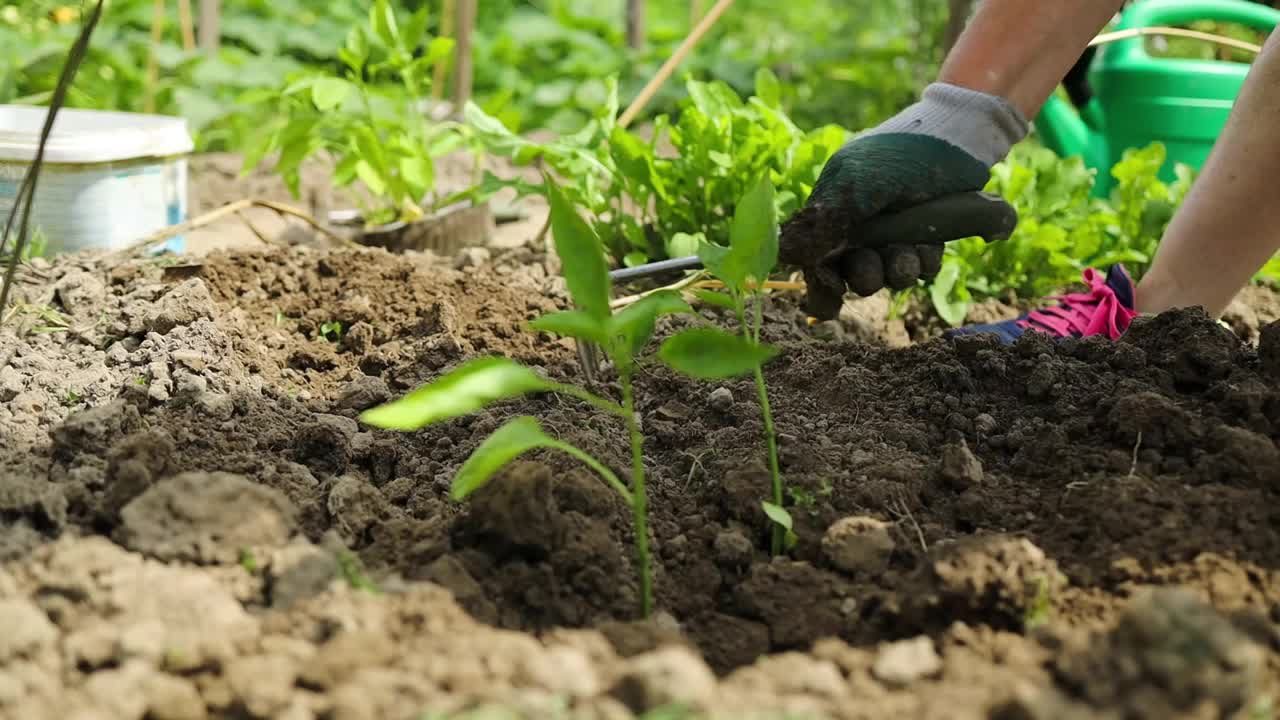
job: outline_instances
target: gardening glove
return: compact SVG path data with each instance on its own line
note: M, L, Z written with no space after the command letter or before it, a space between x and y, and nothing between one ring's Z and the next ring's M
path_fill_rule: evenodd
M944 195L982 190L989 181L991 167L1006 156L1013 145L1025 138L1030 125L1020 112L1004 98L946 83L935 83L926 88L920 101L878 126L852 139L827 162L805 206L782 226L778 259L803 270L807 286L807 312L822 321L836 317L847 289L861 296L870 296L886 286L897 291L914 285L919 277L931 281L941 268L943 244L867 248L858 246L858 226L882 213L900 211Z

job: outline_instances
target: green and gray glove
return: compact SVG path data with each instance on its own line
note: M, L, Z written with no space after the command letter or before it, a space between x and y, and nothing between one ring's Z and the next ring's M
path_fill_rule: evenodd
M920 101L873 129L857 136L831 157L824 168L804 208L784 225L780 245L780 261L803 269L808 289L808 313L824 321L837 315L847 289L864 297L887 287L898 291L915 283L918 278L932 279L940 269L943 245L892 246L873 249L857 247L858 226L882 213L900 211L944 195L983 190L990 178L990 171L1028 131L1029 123L1015 107L1003 98L950 84L935 83L926 88ZM878 263L884 270L878 273L857 270Z

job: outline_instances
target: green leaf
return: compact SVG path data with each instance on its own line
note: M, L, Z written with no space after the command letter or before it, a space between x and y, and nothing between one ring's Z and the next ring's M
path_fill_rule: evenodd
M968 311L967 292L962 285L958 285L961 269L960 264L951 258L947 258L930 288L930 295L935 309L944 320L953 327L958 327L964 320ZM958 290L957 294L963 293L966 297L952 300L952 293Z
M430 157L423 154L414 154L401 159L400 164L401 175L410 186L414 188L416 195L423 195L432 188L435 179L434 170L434 165Z
M730 231L731 254L745 268L745 276L763 282L776 265L778 250L778 226L773 183L766 173L741 199L736 207Z
M736 278L736 273L730 263L730 249L704 240L698 246L697 254L705 269L710 272L733 290L741 290L743 284L742 280Z
M766 515L774 522L787 530L793 530L794 526L793 519L787 510L773 503L766 501L762 501L762 508Z
M793 519L787 510L773 503L766 501L762 501L762 508L771 521L782 527L785 531L784 540L784 545L785 549L789 550L794 548L798 542L798 538L794 532L793 525Z
M671 290L664 290L648 295L623 309L609 319L609 336L615 338L619 344L615 351L615 364L622 365L630 358L638 355L653 334L657 318L665 315L681 313L692 313L693 309L682 298L679 293Z
M674 258L692 256L698 255L700 244L705 241L705 236L701 233L693 234L677 232L667 241L666 248L669 256Z
M567 310L544 315L530 322L530 326L533 330L548 332L567 337L586 340L597 343L606 343L607 333L605 325L596 317L580 310Z
M325 112L335 109L344 103L356 90L355 86L348 81L341 78L331 77L323 77L317 79L311 88L312 100L318 110Z
M423 3L421 7L410 16L403 29L403 36L406 40L407 49L416 48L422 39L426 36L432 3Z
M488 357L467 362L433 382L417 389L398 399L366 411L359 416L362 422L376 427L406 431L416 430L427 425L473 413L493 403L531 393L548 391L557 387L529 369L513 361L498 357Z
M741 336L728 333L717 328L704 327L684 331L666 340L659 351L659 358L675 370L693 378L708 380L730 378L748 374L777 355L777 350L769 346L757 344Z
M458 471L452 483L451 496L454 500L462 500L481 488L503 467L523 453L540 448L558 447L561 443L545 433L537 420L532 417L522 416L513 419L498 428L475 449Z
M367 186L371 193L378 196L383 196L387 191L388 187L386 179L365 159L359 159L355 165L355 172L358 178Z
M725 293L704 289L696 289L692 291L698 299L705 303L728 309L736 309L736 304L731 296Z
M546 183L550 206L551 225L557 254L561 260L563 273L571 295L579 309L602 320L610 315L609 298L610 281L601 243L592 229L578 213L557 184L547 177Z
M770 107L777 108L781 106L781 84L775 74L768 67L760 67L755 73L755 95L763 102Z
M370 23L375 33L388 48L400 49L401 45L398 27L393 7L388 0L375 0L370 10Z
M441 61L448 57L453 51L456 42L451 38L440 37L432 39L428 44L421 59L424 63L432 65Z
M629 503L631 499L629 491L613 473L597 460L574 446L547 435L537 420L529 416L520 416L510 420L496 430L472 452L455 477L451 487L451 498L460 501L485 486L500 469L525 452L541 448L555 449L573 456L594 470Z

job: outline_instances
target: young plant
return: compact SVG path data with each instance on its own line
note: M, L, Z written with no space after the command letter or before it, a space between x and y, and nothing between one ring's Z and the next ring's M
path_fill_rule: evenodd
M575 308L545 315L530 322L530 328L600 345L618 373L622 395L620 404L578 386L549 381L521 364L501 357L486 357L469 362L401 398L365 412L360 419L373 426L408 431L475 412L491 404L532 393L555 392L583 400L624 420L630 439L631 474L629 486L599 460L574 445L547 435L535 418L518 416L501 426L475 449L454 477L450 496L461 501L485 485L501 468L525 452L537 449L555 449L578 459L602 477L632 509L640 589L641 614L647 618L652 608L652 568L648 543L647 500L641 429L638 422L633 383L637 357L653 335L658 316L693 310L676 292L666 291L653 294L615 314L610 307L610 281L599 239L570 203L564 192L547 178L547 192L551 202L551 222L556 249Z
M558 174L579 180L569 191L576 206L583 208L614 262L629 265L696 253L700 239L722 247L728 244L734 204L749 190L754 178L770 174L778 187L774 199L780 216L788 216L803 205L827 160L845 143L849 131L831 124L805 132L782 111L778 79L764 68L757 73L755 95L744 99L724 82L686 82L689 101L675 120L658 115L649 140L618 125L618 88L616 78L607 79L605 100L582 130L541 144L512 133L502 122L471 103L465 113L477 140L491 153L512 158L518 165L542 161ZM476 199L510 186L521 194L538 194L541 188L517 178L504 180L490 174L475 190ZM674 153L664 149L668 140Z
M771 550L776 556L795 543L791 519L784 507L784 486L779 466L776 435L762 368L778 351L761 342L765 282L776 264L778 251L778 228L774 187L767 173L757 181L737 203L729 230L730 242L728 248L702 241L697 252L705 268L724 284L726 292L700 290L695 293L703 301L732 310L738 320L739 334L732 334L716 328L704 327L687 330L667 339L659 350L661 359L677 371L698 379L725 379L751 373L754 378L765 431L773 500L763 503L763 509L773 523Z
M299 195L300 167L307 158L322 151L335 158L334 181L337 187L347 187L358 179L374 199L364 208L367 225L417 220L450 198L438 198L427 204L435 186L435 159L460 147L467 139L460 124L430 121L420 106L430 89L430 70L450 53L454 42L447 38L431 38L427 33L429 3L401 25L389 0L376 0L370 6L368 26L353 26L337 55L344 67L341 75L312 69L279 88L249 91L240 101L265 117L276 117L245 155L245 170L254 168L268 153L280 153L274 171L281 175L295 198Z

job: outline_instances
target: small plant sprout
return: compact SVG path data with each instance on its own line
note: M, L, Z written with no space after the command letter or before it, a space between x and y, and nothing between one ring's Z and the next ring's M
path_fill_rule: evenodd
M704 327L687 330L665 340L660 351L660 358L676 371L698 379L715 380L753 374L764 424L772 489L772 499L763 503L763 510L773 523L772 552L776 556L795 544L791 519L784 507L784 487L779 466L776 435L762 367L777 354L776 349L761 343L765 283L777 260L779 234L773 185L767 173L751 187L736 206L730 229L730 244L727 248L702 241L697 252L705 268L723 284L726 291L698 290L695 295L705 302L733 310L741 332L736 335L716 328Z
M341 338L344 332L344 328L341 322L337 321L331 321L322 324L319 329L320 335L331 342L338 342Z
M372 426L409 431L478 411L489 405L531 393L554 392L580 399L625 421L630 438L631 476L629 486L602 462L573 445L549 436L534 417L520 416L508 421L482 442L462 465L451 486L451 496L459 502L484 486L501 468L526 451L552 449L568 454L592 469L627 502L632 509L642 617L648 617L652 608L652 568L648 542L647 501L642 441L633 388L636 358L652 337L658 316L693 311L675 291L664 291L650 295L614 314L610 306L610 281L601 243L590 226L580 217L562 190L546 179L555 247L575 309L547 314L529 323L532 329L599 344L607 354L618 374L622 397L619 403L577 386L549 381L525 366L505 358L489 357L470 361L399 399L366 411L360 418Z

